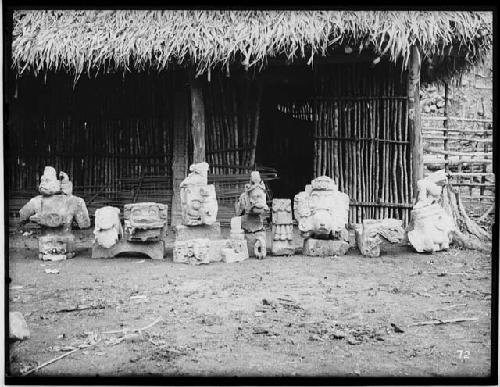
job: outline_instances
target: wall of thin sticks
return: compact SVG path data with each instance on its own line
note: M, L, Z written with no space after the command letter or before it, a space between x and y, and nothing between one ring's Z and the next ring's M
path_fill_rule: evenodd
M314 134L314 151L315 157L313 169L315 176L327 175L335 179L341 191L349 195L351 202L349 213L349 223L359 223L364 219L378 219L388 217L402 219L404 224L408 223L412 202L411 171L407 108L407 73L402 71L400 66L381 63L375 66L365 63L320 66L315 73L315 85L316 95L313 106Z
M48 74L46 79L27 76L17 80L15 90L8 108L8 146L9 162L6 167L9 190L10 207L15 212L31 197L37 194L37 188L45 166L49 165L68 173L74 185L74 194L81 196L87 201L91 215L96 208L106 205L121 206L125 203L147 200L170 204L172 187L171 169L172 159L173 93L175 86L175 73L149 75L127 74L124 78L120 75L104 75L96 79L81 78L73 89L72 77L62 74Z
M491 119L480 119L443 116L422 115L422 126L424 145L424 164L426 172L430 172L440 169L444 169L450 174L450 182L455 186L460 188L461 196L471 217L482 216L486 208L493 205L495 200L495 176L493 172L493 123Z

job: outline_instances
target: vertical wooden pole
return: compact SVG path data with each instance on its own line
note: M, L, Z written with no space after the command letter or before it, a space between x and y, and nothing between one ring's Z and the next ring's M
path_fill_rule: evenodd
M179 86L175 93L173 115L174 113L173 140L172 175L173 194L171 210L171 225L181 224L182 212L180 202L180 184L187 175L188 171L188 144L189 122L189 90L184 83Z
M409 103L408 110L408 117L409 133L411 150L412 178L413 194L417 195L417 181L423 178L423 149L421 125L420 108L420 54L416 46L412 46L409 60L408 87L408 99Z
M448 125L449 127L448 118L449 115L448 112L449 97L448 93L449 91L448 86L448 82L445 82L445 97L444 115L445 119L443 122L444 129L443 132L444 140L443 144L443 148L445 152L448 150ZM448 154L444 154L445 166L445 172L448 172L449 168L448 163Z
M191 128L193 140L193 163L205 162L205 114L201 79L195 77L193 73L191 73L190 85L191 105Z

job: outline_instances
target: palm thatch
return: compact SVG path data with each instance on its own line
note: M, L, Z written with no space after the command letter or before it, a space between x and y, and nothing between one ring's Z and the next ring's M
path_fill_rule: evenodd
M96 76L99 72L161 70L178 65L182 66L195 65L197 75L235 63L248 68L255 66L259 69L266 65L268 58L306 59L310 65L316 57L328 55L337 49L350 50L354 53L367 50L378 56L407 65L411 45L417 44L420 49L423 67L429 69L445 68L443 76L452 74L478 62L492 44L492 14L487 12L385 11L281 11L161 10L156 11L114 10L110 11L76 10L18 10L13 13L12 65L18 74L25 72L64 71L78 76L83 73Z

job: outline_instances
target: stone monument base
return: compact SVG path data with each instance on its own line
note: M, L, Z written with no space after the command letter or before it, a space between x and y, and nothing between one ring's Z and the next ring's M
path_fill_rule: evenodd
M121 253L141 253L146 255L153 259L161 260L164 256L164 241L137 243L131 242L124 240L120 240L117 244L110 248L105 248L101 246L93 244L92 253L92 258L111 258Z
M271 249L272 255L281 256L287 256L294 255L295 253L295 247L293 246L292 241L284 240L286 241L277 240L273 240L272 243Z
M303 250L303 254L309 256L332 256L336 255L338 256L346 254L349 247L349 243L345 241L333 240L325 240L319 239L309 238L304 241Z
M265 230L260 230L262 231L252 232L253 233L247 232L245 234L245 238L247 242L249 257L255 257L259 259L262 259L266 257L266 234Z
M176 237L176 241L185 241L195 239L203 239L207 238L212 240L213 239L221 239L221 231L219 222L216 222L211 225L200 225L196 226L176 225L175 227Z
M73 258L76 254L74 234L69 234L64 232L60 234L56 232L50 232L39 237L38 241L39 253L39 259L46 261L59 261Z

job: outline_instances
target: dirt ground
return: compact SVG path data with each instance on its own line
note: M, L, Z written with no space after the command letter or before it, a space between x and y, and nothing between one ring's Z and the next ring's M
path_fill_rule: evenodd
M413 253L410 248L399 246L378 258L364 258L354 249L341 258L320 258L301 256L269 257L261 261L250 259L236 264L214 263L202 267L172 263L170 251L164 261L125 257L105 260L92 260L88 249L71 260L59 262L40 262L35 250L19 249L10 251L9 309L24 314L31 332L31 339L10 345L10 375L17 375L84 344L91 344L30 375L115 376L186 375L213 376L489 376L491 360L491 259L488 255L470 251L452 250L431 255ZM432 319L477 318L477 320L436 325L409 325ZM129 329L146 327L158 318L162 320L139 334L131 334ZM48 268L59 269L59 274L46 274Z

